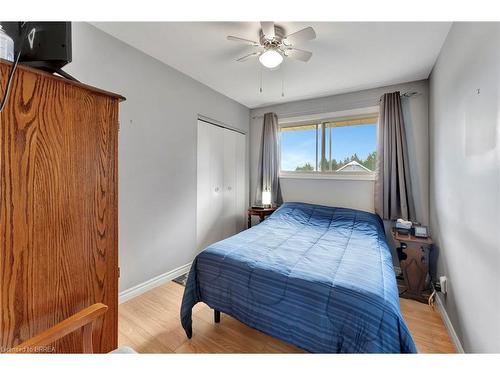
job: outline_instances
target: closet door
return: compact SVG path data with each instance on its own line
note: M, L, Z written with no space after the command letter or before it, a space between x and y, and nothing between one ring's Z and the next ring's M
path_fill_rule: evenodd
M207 246L222 239L222 225L220 219L223 214L224 162L224 130L200 120L198 123L198 143L197 166L197 247L199 251L203 250Z
M223 235L225 239L245 229L244 220L246 201L245 161L246 159L246 139L244 135L238 132L230 130L225 130L224 139L224 202Z
M224 133L224 129L218 126L208 125L210 127L211 141L211 152L210 156L211 162L210 168L211 190L211 202L209 210L211 217L211 227L208 245L221 240L223 237L223 227L220 219L224 213Z
M235 221L237 191L236 184L236 156L237 152L236 147L236 137L238 133L237 132L225 129L224 132L224 175L223 216L221 216L223 232L222 231L223 238L229 237L236 233L236 219Z
M233 235L245 229L245 213L247 198L245 165L246 155L246 139L243 134L199 120L198 125L197 207L197 247L199 251L216 242Z
M235 133L235 181L235 211L234 220L236 225L235 232L237 233L246 229L246 213L248 197L246 174L246 136L239 133Z

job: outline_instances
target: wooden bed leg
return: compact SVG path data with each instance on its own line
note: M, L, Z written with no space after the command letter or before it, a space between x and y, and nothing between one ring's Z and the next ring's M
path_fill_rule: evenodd
M216 323L220 323L220 311L216 310L214 310L214 322Z

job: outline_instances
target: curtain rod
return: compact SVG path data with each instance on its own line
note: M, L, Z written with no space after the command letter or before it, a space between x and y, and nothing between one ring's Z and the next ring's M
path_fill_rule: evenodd
M328 112L328 109L323 109L319 109L313 110L306 112L284 113L276 113L278 118L283 117L287 118L288 117L304 116L320 114L324 112ZM375 101L371 100L367 100L363 102L351 103L351 105L369 106L378 105L380 99ZM412 90L406 91L400 94L401 97L409 98L420 95L421 93L417 91ZM250 118L253 119L263 118L264 114L259 115L255 115ZM282 103L283 105L287 103Z

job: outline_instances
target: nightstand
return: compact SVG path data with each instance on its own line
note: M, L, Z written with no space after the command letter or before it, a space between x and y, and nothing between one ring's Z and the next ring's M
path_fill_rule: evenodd
M427 302L430 295L429 258L429 254L432 248L433 243L431 238L422 238L411 235L404 235L397 233L393 228L392 233L393 238L398 246L398 257L403 277L403 280L398 280L399 297L413 299L422 302Z
M275 212L278 207L262 208L250 207L247 212L248 216L248 228L251 228L251 217L254 216L258 216L261 223L267 216L268 216Z

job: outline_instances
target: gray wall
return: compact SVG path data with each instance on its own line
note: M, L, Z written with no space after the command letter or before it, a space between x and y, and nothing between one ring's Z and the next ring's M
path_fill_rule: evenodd
M267 112L276 112L278 117L297 116L303 114L325 113L374 106L378 105L379 99L383 93L399 90L403 92L416 91L421 94L410 98L403 98L404 113L406 124L411 171L411 180L414 188L415 196L417 219L426 224L428 223L428 82L420 81L332 96L308 100L299 101L251 110L250 135L250 177L251 200L255 195L256 181L263 120L261 116ZM373 193L374 181L369 181L322 179L293 179L287 178L281 180L283 193L285 201L297 201L355 208L373 212L374 206Z
M500 23L454 23L447 38L430 78L430 194L431 232L437 245L435 253L438 259L437 274L449 276L449 291L444 300L445 308L466 352L500 352L500 124Z
M196 134L198 113L248 132L249 110L245 107L86 23L73 23L73 61L66 70L83 82L121 94L128 99L120 106L119 163L119 251L121 272L120 291L124 290L190 262L196 254Z

